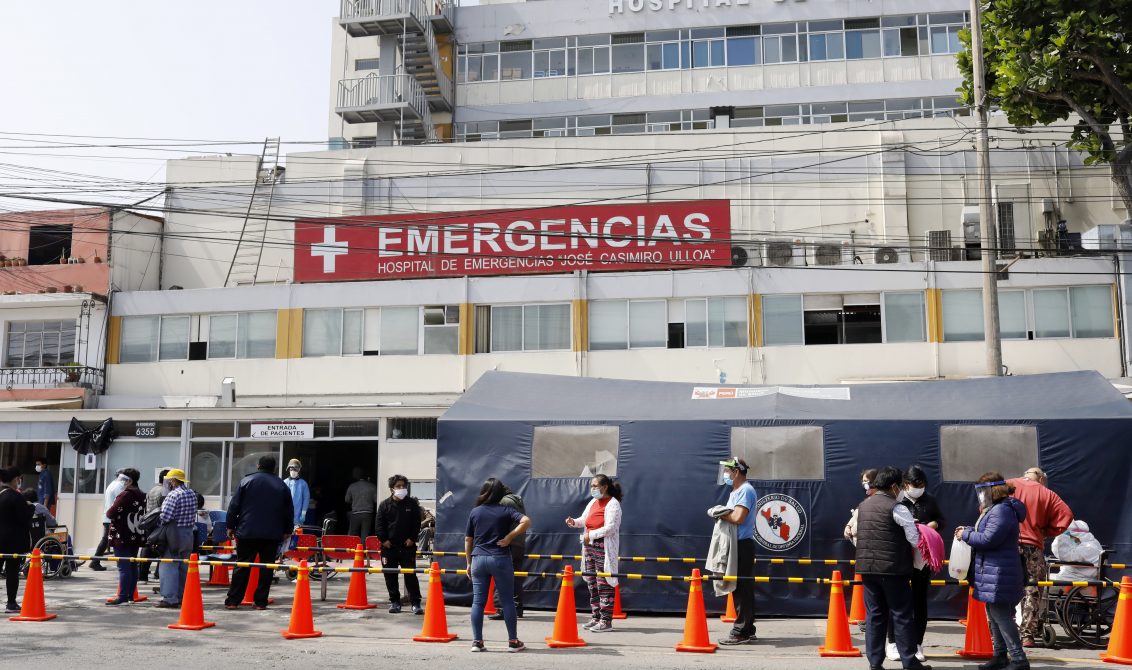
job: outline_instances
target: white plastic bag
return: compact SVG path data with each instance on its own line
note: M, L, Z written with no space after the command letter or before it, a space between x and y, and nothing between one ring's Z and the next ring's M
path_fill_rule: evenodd
M949 573L951 577L957 580L966 580L971 565L972 551L970 546L965 542L956 538L953 542L949 559Z

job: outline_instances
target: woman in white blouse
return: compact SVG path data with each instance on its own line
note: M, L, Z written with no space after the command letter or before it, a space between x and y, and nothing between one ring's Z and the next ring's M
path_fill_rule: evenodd
M616 573L618 565L621 507L620 502L622 495L620 484L601 473L592 479L590 488L591 498L582 515L578 518L566 517L566 525L572 528L582 528L583 563L582 568L584 573ZM592 618L583 628L598 632L605 632L612 629L612 616L617 578L587 576L583 577L589 590Z

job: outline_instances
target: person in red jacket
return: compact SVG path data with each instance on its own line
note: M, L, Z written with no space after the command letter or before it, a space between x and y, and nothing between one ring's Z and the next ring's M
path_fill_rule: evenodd
M1027 511L1026 517L1020 527L1019 540L1027 581L1048 580L1048 567L1044 553L1045 539L1061 535L1073 521L1073 513L1065 502L1055 493L1046 486L1048 478L1040 468L1034 467L1027 470L1022 477L1009 480L1009 484L1015 487L1014 497L1023 502ZM1042 588L1027 586L1021 603L1023 617L1021 629L1023 647L1035 647L1035 640L1040 640L1046 605Z

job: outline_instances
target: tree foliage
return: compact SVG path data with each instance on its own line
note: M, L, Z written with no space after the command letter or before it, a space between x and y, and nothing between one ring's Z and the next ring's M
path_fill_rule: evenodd
M1132 0L984 0L982 19L988 104L1002 110L1012 124L1023 127L1049 124L1074 117L1075 125L1067 146L1087 154L1087 164L1108 163L1127 210L1132 216ZM966 48L957 58L964 77L961 98L966 104L974 104L969 30L960 36Z

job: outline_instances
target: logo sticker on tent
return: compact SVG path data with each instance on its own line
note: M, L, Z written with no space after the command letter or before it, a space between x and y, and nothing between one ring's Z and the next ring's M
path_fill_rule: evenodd
M805 509L796 499L787 495L775 493L764 496L757 502L754 538L759 545L770 551L783 552L791 550L803 540L808 529L808 521Z

